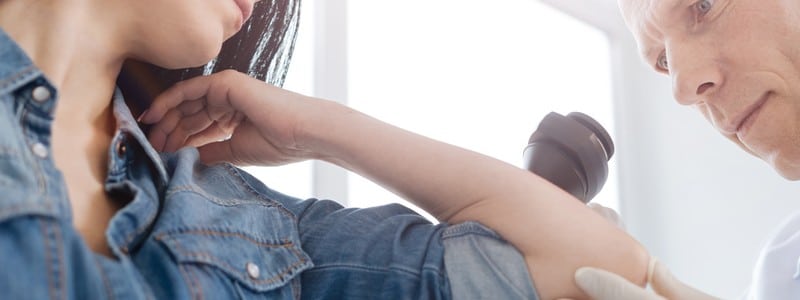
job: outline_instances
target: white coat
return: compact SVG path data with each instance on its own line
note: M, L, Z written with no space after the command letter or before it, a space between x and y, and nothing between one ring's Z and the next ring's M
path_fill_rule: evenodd
M789 217L776 231L760 254L753 275L752 284L742 299L758 300L800 299L800 211Z

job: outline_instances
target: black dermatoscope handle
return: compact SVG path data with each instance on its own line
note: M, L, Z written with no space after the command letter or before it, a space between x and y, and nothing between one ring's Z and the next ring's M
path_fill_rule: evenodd
M551 111L540 123L537 129L531 136L523 154L524 168L546 179L576 197L584 203L588 203L600 191L608 176L608 162L614 152L614 146L610 136L600 124L586 114L575 112L569 113L566 117Z

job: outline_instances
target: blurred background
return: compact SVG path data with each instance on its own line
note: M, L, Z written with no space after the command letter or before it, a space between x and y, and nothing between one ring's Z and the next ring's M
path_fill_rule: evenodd
M541 119L552 110L562 114L581 110L599 121L610 133L617 147L610 164L609 180L594 201L619 210L629 232L671 268L678 278L719 297L732 298L741 295L750 281L750 274L760 248L784 217L800 208L800 185L782 179L764 163L750 156L717 133L693 108L680 106L672 98L669 78L654 73L639 59L638 51L619 14L615 0L303 0L297 44L284 88L309 95L339 101L397 126L521 166L523 149ZM396 202L413 205L359 176L323 162L307 162L278 167L247 168L271 187L297 197L334 199L348 206L364 207Z

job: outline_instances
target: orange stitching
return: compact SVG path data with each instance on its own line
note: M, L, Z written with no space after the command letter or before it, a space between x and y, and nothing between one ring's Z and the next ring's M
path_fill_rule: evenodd
M49 240L45 225L43 220L39 220L40 228L42 232L44 246L45 262L45 268L49 269L50 262L50 253ZM48 270L46 270L48 281L48 289L51 299L55 299L54 289L52 285L53 284L53 280L51 277L53 273Z
M65 261L63 257L64 251L62 247L63 241L61 237L61 233L60 226L53 226L57 241L56 245L58 249L58 255L59 271L60 283L63 284L67 282L65 277L66 273ZM67 286L61 286L61 293L62 299L67 299Z
M296 216L290 211L284 207L282 203L273 199L269 198L262 194L256 191L243 177L239 170L230 164L226 164L225 167L229 174L233 175L238 180L240 184L244 185L250 193L260 199L274 203L279 210L288 216L293 220L296 220Z
M192 300L193 299L199 299L199 293L196 291L195 286L196 284L193 277L188 275L187 272L188 270L183 265L179 265L178 268L179 271L182 275L185 282L187 283L188 289L190 292Z
M179 193L189 193L197 195L203 199L218 205L229 207L247 204L257 205L265 207L281 209L273 200L260 197L256 199L222 198L209 194L199 186L191 185L182 185L169 188L166 194L166 198Z
M226 263L218 260L213 256L207 253L201 252L186 252L182 251L183 255L191 256L199 259L204 258L211 260L215 263L219 265L224 269L228 270L232 273L237 274L242 272L237 271L237 268L233 267ZM261 284L268 284L277 281L282 277L288 274L295 267L305 262L304 260L297 260L299 261L287 267L282 271L274 276L269 278L259 279L249 279L252 281Z
M187 269L187 271L193 279L194 282L196 282L196 284L198 288L198 298L196 298L200 300L204 299L204 290L201 284L197 284L199 282L196 278L198 277L196 272L196 269L192 270L193 269Z
M25 209L28 207L37 207L40 205L31 205L31 203L23 203L25 204L10 205L12 206L3 207L3 216L10 217L20 212L25 212L31 209ZM43 205L45 209L49 211L50 207L50 203L44 203ZM49 215L45 215L49 217L51 216ZM34 213L30 213L28 214L32 214ZM56 215L55 213L52 215ZM19 216L15 216L13 217L17 217Z
M3 89L7 88L13 84L11 83L15 83L23 78L32 74L35 74L36 69L35 66L28 66L23 69L19 71L13 76L4 80L0 81L0 88ZM34 78L33 80L29 80L31 81L35 80Z
M99 258L94 258L95 266L99 271L102 277L103 283L106 290L107 296L108 294L108 299L114 299L114 294L109 282L108 281L108 276L107 276L105 271L99 261Z
M264 245L270 248L287 248L294 253L298 261L290 265L271 278L258 279L249 279L257 284L270 284L279 280L290 273L296 267L306 263L306 259L302 256L292 241L286 241L282 244L266 244L258 241L239 233L234 233L218 232L206 230L188 230L179 232L184 233L196 233L213 235L232 236L239 237L259 245ZM173 243L172 246L175 250L185 256L190 256L199 259L206 259L226 270L234 274L240 274L239 268L234 267L227 263L219 260L215 256L205 252L198 252L186 251L184 247L177 243ZM172 237L167 233L160 233L154 239L164 241Z
M295 244L291 241L284 240L281 244L277 244L264 242L259 241L253 238L241 233L225 232L208 230L200 229L189 229L187 230L180 230L176 232L187 234L194 234L216 236L231 236L240 238L251 242L255 244L270 248L280 248L292 246ZM161 233L155 239L164 240L166 235L166 240L171 238L168 233Z

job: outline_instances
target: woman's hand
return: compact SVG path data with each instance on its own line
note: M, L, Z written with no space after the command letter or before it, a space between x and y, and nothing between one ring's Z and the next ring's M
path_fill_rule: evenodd
M328 161L366 177L416 204L444 222L455 224L467 221L477 221L499 233L522 253L541 297L547 300L565 296L579 298L585 294L576 286L573 274L580 266L591 266L607 270L635 283L644 284L648 255L636 241L559 188L530 172L487 156L412 133L333 102L306 97L279 89L234 72L226 72L182 82L159 96L142 119L145 123L156 124L149 137L157 149L170 151L186 145L200 146L202 158L208 163L223 160L241 164L276 164L310 158ZM229 135L230 139L217 143Z
M304 120L323 102L278 88L235 71L223 71L212 75L194 78L179 83L170 88L156 98L149 109L140 118L141 123L154 124L149 133L150 142L156 150L170 152L186 146L198 147L202 160L207 163L224 161L245 165L278 165L313 158L312 152L301 150L298 144L298 133Z

